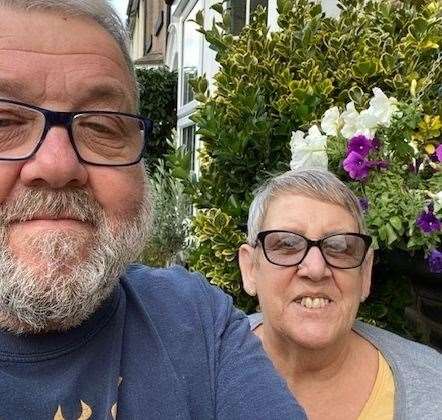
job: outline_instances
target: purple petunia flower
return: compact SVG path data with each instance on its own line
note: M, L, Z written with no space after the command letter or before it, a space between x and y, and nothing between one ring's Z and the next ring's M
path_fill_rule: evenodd
M438 161L442 163L442 144L439 144L437 148L436 149L435 153L437 157Z
M360 197L359 199L358 197L359 204L362 211L365 215L368 211L369 207L369 203L367 198L365 197Z
M343 162L343 166L344 170L348 173L351 178L357 180L363 180L368 176L369 170L371 167L370 162L362 156L356 152L351 151Z
M378 141L374 142L373 139L368 138L363 135L356 135L349 140L347 148L347 156L352 152L356 152L362 157L366 157L370 151L377 147L379 143Z
M435 249L430 252L430 254L426 257L428 267L431 272L436 273L442 273L442 252Z
M441 228L441 223L437 217L433 213L432 209L429 209L429 211L424 211L418 216L416 220L416 224L420 229L422 232L426 233L430 233L439 231Z

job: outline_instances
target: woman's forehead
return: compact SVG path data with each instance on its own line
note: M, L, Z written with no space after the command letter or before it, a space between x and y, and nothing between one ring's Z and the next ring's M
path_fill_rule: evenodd
M310 197L296 193L288 192L280 194L269 201L263 222L262 230L274 229L295 230L300 233L307 233L311 231L326 233L331 233L358 230L358 223L348 210L341 205L336 204L316 198Z

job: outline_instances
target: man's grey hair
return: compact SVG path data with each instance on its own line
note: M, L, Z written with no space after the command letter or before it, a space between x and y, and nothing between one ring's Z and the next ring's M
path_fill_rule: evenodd
M305 169L307 170L289 171L269 179L254 192L254 199L251 204L249 211L248 224L248 235L247 239L250 246L255 246L258 234L262 228L269 204L273 199L286 193L293 193L340 206L347 210L357 222L359 233L366 233L366 229L362 211L358 199L350 189L332 173L326 170L314 169Z
M89 18L97 22L100 26L106 30L117 43L124 57L131 78L132 86L132 93L138 107L138 87L136 81L133 63L129 52L128 39L128 35L125 27L115 10L107 0L0 0L0 7L26 11L39 10L43 11L48 10L63 13L72 16L80 16Z

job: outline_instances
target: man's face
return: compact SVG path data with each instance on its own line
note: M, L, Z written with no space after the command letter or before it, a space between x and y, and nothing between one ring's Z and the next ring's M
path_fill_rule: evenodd
M132 259L145 238L149 207L146 179L141 164L127 167L100 167L80 163L74 151L65 128L55 127L50 130L36 154L26 161L0 161L0 326L15 331L33 331L68 328L84 320L110 292L120 271ZM116 42L98 25L89 19L66 16L51 12L28 12L0 9L0 97L59 111L98 110L133 112L135 108L129 72ZM75 296L94 301L79 316Z

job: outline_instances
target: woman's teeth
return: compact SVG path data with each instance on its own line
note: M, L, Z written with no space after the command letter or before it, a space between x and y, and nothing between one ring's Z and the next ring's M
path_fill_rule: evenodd
M303 297L300 301L298 299L298 303L299 303L303 306L309 309L316 309L323 308L330 303L330 299L320 297L320 298Z

